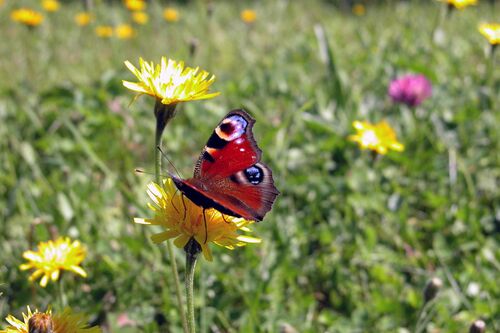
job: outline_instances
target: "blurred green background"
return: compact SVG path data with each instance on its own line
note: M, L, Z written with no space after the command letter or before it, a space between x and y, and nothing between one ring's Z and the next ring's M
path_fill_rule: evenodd
M153 245L148 236L160 230L133 224L133 216L148 217L146 186L153 176L133 173L136 167L153 172L154 134L153 100L142 96L132 104L133 94L122 86L121 80L136 80L123 64L126 59L137 65L139 56L157 62L163 55L207 70L218 77L212 90L222 92L216 99L182 104L165 134L166 152L184 177L190 177L198 155L216 124L231 109L243 107L256 118L255 136L264 153L263 160L271 166L280 195L267 219L252 228L264 243L230 251L213 246L214 262L199 261L196 282L200 332L363 332L466 332L472 320L482 318L491 332L500 331L500 254L499 245L500 213L499 112L500 71L490 58L489 44L477 30L479 22L499 20L499 6L487 1L444 16L445 5L436 1L350 2L364 5L364 13L353 14L348 1L338 6L330 1L231 1L149 2L146 11L150 16L149 24L135 27L134 39L100 38L93 32L97 25L130 23L130 14L121 2L94 2L95 21L87 27L77 27L72 17L84 7L79 2L63 3L59 12L47 13L41 26L30 29L10 20L10 11L23 5L42 10L39 1L5 1L0 7L0 255L0 315L19 314L28 305L42 309L55 302L56 282L43 289L26 281L30 273L18 270L24 251L59 234L82 240L89 250L83 266L89 274L87 279L64 275L66 295L72 308L85 313L108 332L181 332L165 245ZM347 140L354 120L380 121L385 118L397 132L406 151L376 158ZM416 109L393 104L386 93L391 79L406 73L423 73L433 83L433 96ZM439 277L444 283L436 298L421 316L423 288L432 277ZM178 22L166 22L161 15L166 6L174 7L180 16ZM256 11L255 23L242 23L239 12L247 7ZM117 318L124 313L135 325L119 328ZM182 274L183 251L176 249Z

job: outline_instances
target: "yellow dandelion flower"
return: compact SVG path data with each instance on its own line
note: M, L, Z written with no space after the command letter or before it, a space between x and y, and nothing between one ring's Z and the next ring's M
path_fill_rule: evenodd
M79 12L81 13L77 13L74 18L75 23L80 26L86 26L90 24L92 22L93 18L92 14L91 14L88 12Z
M129 11L143 11L146 7L146 2L143 0L125 0L125 5Z
M364 5L362 4L357 4L353 6L352 11L356 16L363 16L365 14L366 10Z
M215 79L214 75L208 78L210 74L202 69L200 72L199 67L196 68L184 67L184 62L177 62L162 56L161 63L156 65L152 62L148 63L141 58L139 60L140 69L138 69L128 61L124 61L127 67L140 81L136 82L123 81L123 85L127 88L140 94L147 94L157 98L165 105L170 105L193 100L208 99L216 96L220 94L219 92L213 93L208 93L209 88Z
M163 15L164 19L168 22L175 22L179 20L179 14L177 10L173 8L166 8L165 10L164 8Z
M115 34L117 38L122 39L129 39L135 36L135 31L131 25L127 24L120 24L122 25L118 25L115 29Z
M358 132L354 135L349 136L349 140L352 141L357 142L362 149L369 149L383 155L387 153L390 150L392 150L400 152L404 150L404 145L397 141L396 134L389 124L385 120L374 125L368 122L353 121L353 126Z
M246 9L242 11L241 10L240 16L241 20L246 23L249 24L250 24L256 21L257 15L255 11L250 9Z
M138 11L133 13L132 14L132 20L136 23L142 25L146 24L148 22L149 18L148 14L144 12Z
M11 12L11 18L12 20L23 24L28 26L33 27L40 25L43 21L44 18L42 14L31 9L27 8L21 8Z
M97 26L95 30L96 35L102 38L109 38L113 36L113 27L105 25L100 25L102 26Z
M182 248L193 238L201 247L205 260L212 261L212 254L208 244L213 243L231 250L249 243L261 243L260 239L237 233L238 231L251 232L248 226L255 222L225 215L214 209L208 209L203 212L203 208L194 204L177 190L172 180L169 178L164 180L164 186L162 187L155 183L149 183L147 193L154 204L147 205L156 215L152 218L134 218L135 223L150 225L157 225L162 227L166 230L150 237L156 243L160 243L169 239L175 238L174 243L177 247Z
M483 23L479 25L479 32L487 39L489 43L493 45L497 45L500 44L500 23Z
M58 11L60 7L60 3L56 0L43 0L42 2L42 6L44 9L45 10L49 12L54 12Z
M438 0L438 1L446 3L450 6L454 6L453 7L461 10L471 5L473 5L477 4L477 0Z
M40 242L38 246L38 251L25 251L22 256L29 262L19 266L21 270L35 269L28 280L32 281L42 277L39 284L45 288L51 278L52 282L58 280L61 269L73 272L83 277L87 277L87 273L79 266L86 256L86 251L79 241L72 241L66 237L61 237L54 241L50 240L46 242Z
M62 313L53 315L51 310L44 312L40 312L36 309L33 313L28 305L27 310L27 314L23 313L23 320L20 320L11 315L6 316L6 321L10 324L4 330L0 330L0 333L19 333L42 332L73 333L98 333L102 330L98 327L89 328L83 315L79 314L75 314L69 309L64 310Z

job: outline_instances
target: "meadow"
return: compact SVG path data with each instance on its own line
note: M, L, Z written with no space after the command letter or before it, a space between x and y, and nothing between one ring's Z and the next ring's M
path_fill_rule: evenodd
M488 332L500 332L500 170L499 55L478 31L478 23L499 21L499 5L488 1L446 14L446 5L437 1L367 1L355 11L326 1L227 1L147 2L148 23L141 25L132 23L131 14L120 1L94 1L92 23L78 27L73 17L84 9L80 1L62 2L59 11L44 13L38 0L0 1L0 270L0 330L8 324L2 319L11 313L19 319L27 307L61 311L59 299L106 332L183 332L166 245L155 245L149 237L161 229L135 224L134 217L150 217L146 187L154 178L154 99L137 97L121 83L136 79L123 63L127 60L137 66L140 57L157 63L162 55L208 71L217 77L210 89L222 93L213 99L178 104L176 115L164 132L164 151L183 177L190 178L197 159L213 129L229 110L243 108L255 118L254 134L281 194L264 221L251 225L252 235L263 240L231 251L212 244L213 262L199 258L195 279L195 303L198 332L466 332L475 320L483 320ZM60 235L81 241L88 253L81 265L89 275L85 278L67 272L43 289L37 281L27 282L31 272L20 270L23 252ZM361 148L348 138L355 133L353 121L388 121L405 150L381 154ZM432 95L416 107L396 103L387 95L391 80L405 74L423 74L432 83ZM44 19L41 25L29 28L11 20L10 13L21 5L43 11ZM95 27L103 25L131 24L135 32L131 38L97 37ZM246 7L255 11L255 22L244 23L239 15ZM432 297L425 302L424 291L432 279L439 282ZM178 18L168 23L163 16L164 7L175 8ZM181 280L184 272L184 251L175 247ZM173 169L164 161L163 174Z

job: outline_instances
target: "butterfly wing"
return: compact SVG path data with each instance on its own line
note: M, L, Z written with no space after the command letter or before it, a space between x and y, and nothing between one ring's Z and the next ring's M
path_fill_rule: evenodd
M197 205L207 208L214 208L225 214L238 217L242 217L248 220L252 220L261 221L265 215L271 208L279 192L274 185L271 169L262 163L258 163L227 178L214 178L209 182L204 182L199 179L194 178L183 180L173 176L174 182L181 192Z
M212 178L223 178L228 177L251 166L260 161L261 157L261 150L259 149L253 136L252 129L255 120L243 110L233 110L227 114L225 118L220 122L211 135L199 158L194 171L194 178L198 178L206 180Z
M207 208L212 207L217 209L223 213L247 219L260 221L271 208L279 192L275 187L270 168L260 162L262 152L257 145L252 133L252 128L255 120L243 110L233 110L220 122L210 137L196 165L193 178L185 180L173 179L177 186L187 197L197 204Z

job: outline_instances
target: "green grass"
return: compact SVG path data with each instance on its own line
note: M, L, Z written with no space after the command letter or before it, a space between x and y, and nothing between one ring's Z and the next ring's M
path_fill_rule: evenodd
M477 23L499 17L499 9L486 3L453 14L441 24L442 42L433 43L431 36L442 6L437 2L414 1L367 6L366 16L357 17L320 1L277 1L252 2L258 18L253 27L247 27L238 19L243 3L214 2L214 17L207 17L204 1L177 6L182 19L173 25L163 22L159 3L149 5L150 24L140 28L134 40L98 39L91 28L77 28L72 20L80 4L66 4L60 12L48 16L42 26L31 31L9 21L10 0L0 10L0 204L0 292L0 315L19 314L27 304L43 309L56 301L57 283L43 289L27 282L28 273L19 271L23 252L58 233L80 239L90 250L83 266L90 275L86 280L64 275L66 295L72 308L89 314L92 321L112 332L181 332L165 246L154 246L148 237L159 230L133 225L133 216L150 216L145 189L152 176L134 174L137 167L153 172L154 124L152 99L142 97L132 104L133 94L122 87L121 79L133 80L122 61L137 62L139 56L156 61L163 55L206 69L218 77L214 87L222 96L207 101L183 104L165 134L166 152L185 178L191 175L197 157L216 123L231 109L243 107L256 118L255 136L264 152L263 160L272 167L280 194L271 213L252 229L264 242L231 251L214 247L214 262L200 261L196 279L198 315L202 332L277 332L285 322L301 332L415 332L425 283L435 275L445 282L426 317L426 332L465 332L472 321L482 317L491 332L500 330L499 166L499 73L487 58L487 43L477 31ZM354 120L388 120L407 149L376 159L347 140ZM409 72L423 73L433 82L433 96L416 110L392 105L386 93L391 78ZM129 20L118 1L115 6L97 5L97 22L116 24ZM323 62L315 29L318 24L324 27L332 62ZM117 329L116 317L123 312L138 323L135 328ZM196 39L196 53L190 57L189 44ZM456 181L450 181L450 170L456 168ZM183 251L176 250L182 270Z

